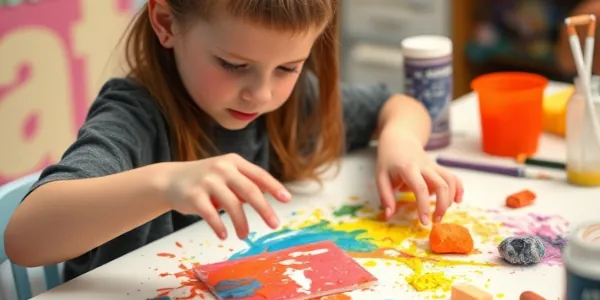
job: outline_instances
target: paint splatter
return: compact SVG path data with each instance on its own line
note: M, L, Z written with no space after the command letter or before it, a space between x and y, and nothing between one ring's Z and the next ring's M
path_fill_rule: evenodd
M396 286L412 289L421 293L429 293L433 298L445 297L453 281L459 278L463 281L469 281L471 277L481 277L486 275L480 268L506 267L498 264L496 247L505 237L535 234L544 240L549 251L542 263L550 265L561 265L560 251L566 242L564 238L567 233L568 222L558 216L542 216L531 214L524 217L506 216L507 212L456 206L450 209L444 218L445 222L461 224L469 228L476 245L475 253L468 256L438 255L430 253L427 241L430 230L419 223L416 203L410 196L401 196L396 204L398 212L390 221L382 221L381 210L378 206L353 200L351 205L345 206L336 210L316 209L312 211L297 211L292 213L293 219L280 230L261 236L252 232L246 242L247 248L231 253L229 259L239 258L266 252L271 252L309 243L330 240L355 258L361 259L363 266L394 266L407 267L401 277L405 279L396 281ZM454 277L441 276L446 268L454 266L464 266L469 268L467 272L462 271ZM352 299L349 295L341 294L340 298L325 297L321 300ZM196 278L190 277L187 282L194 282ZM187 288L184 284L178 288Z
M358 211L364 206L362 205L344 205L339 209L333 212L333 215L337 217L347 216L351 216L355 217L357 212Z

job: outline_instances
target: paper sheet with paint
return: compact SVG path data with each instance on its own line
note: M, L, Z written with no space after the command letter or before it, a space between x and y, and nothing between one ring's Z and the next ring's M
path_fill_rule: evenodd
M253 256L201 266L194 270L199 279L204 282L219 299L234 299L253 300L257 299L270 300L286 299L293 300L309 299L366 287L378 282L376 278L331 241L326 241L298 246L275 252L267 252Z

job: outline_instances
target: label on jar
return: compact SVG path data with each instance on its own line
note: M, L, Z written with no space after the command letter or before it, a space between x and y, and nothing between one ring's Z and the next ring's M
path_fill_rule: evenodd
M409 57L404 57L405 89L405 93L410 96L420 101L424 104L428 111L432 121L431 135L426 147L427 151L442 148L448 146L451 141L450 116L450 103L452 99L452 59L450 55L445 57L430 59L412 59Z
M566 271L566 300L600 300L600 280L587 278L580 276L576 274L571 270L567 266Z

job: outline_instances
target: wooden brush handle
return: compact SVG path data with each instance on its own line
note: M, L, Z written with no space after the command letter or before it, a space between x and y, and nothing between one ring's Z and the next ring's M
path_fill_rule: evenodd
M567 33L570 35L575 35L577 34L575 26L588 25L587 36L590 37L594 37L595 32L596 28L596 20L595 15L591 14L581 14L583 15L578 15L566 18L565 21L567 28Z

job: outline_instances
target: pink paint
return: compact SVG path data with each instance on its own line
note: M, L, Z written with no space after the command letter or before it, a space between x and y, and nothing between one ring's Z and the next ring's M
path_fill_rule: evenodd
M22 129L22 133L23 139L29 141L34 138L35 135L38 129L40 116L40 112L31 112L26 118L23 125Z
M86 117L89 99L86 98L87 83L85 68L85 58L76 56L74 52L72 31L74 26L82 17L81 8L83 0L53 0L51 1L43 1L33 4L16 6L8 8L0 8L0 39L16 28L20 28L37 26L51 30L62 39L66 50L69 63L71 88L71 100L73 109L72 126L74 133L82 125ZM29 65L25 62L18 72L16 81L6 86L0 86L0 105L10 90L27 81L30 73L36 71L30 69L36 67ZM30 115L23 125L23 135L28 139L33 137L39 125L39 116ZM45 158L37 164L35 169L31 170L25 174L2 174L0 169L0 185L19 177L43 168L52 162ZM124 12L129 12L132 8L134 0L102 0L106 1L117 1L118 8Z
M562 266L561 252L567 242L566 237L568 233L569 222L565 219L557 215L549 216L544 216L531 213L523 217L511 217L501 216L504 225L510 228L516 236L535 235L541 238L544 242L546 249L546 254L542 262L548 265Z

